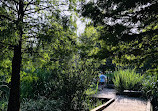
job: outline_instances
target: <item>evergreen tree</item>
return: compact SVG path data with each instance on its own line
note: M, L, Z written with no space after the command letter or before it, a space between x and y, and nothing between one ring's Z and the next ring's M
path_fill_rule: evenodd
M97 56L100 58L107 58L107 54L109 56L113 57L117 63L124 65L129 65L138 67L145 71L149 69L150 68L157 68L156 64L158 60L157 55L156 49L158 41L158 36L157 38L158 32L157 23L158 17L157 19L158 9L157 11L158 4L157 0L123 0L96 0L96 1L85 3L82 8L82 15L84 16L92 19L92 24L97 27L97 26L101 26L102 28L97 32L100 32L100 37L104 42L100 51L99 51ZM103 57L102 55L106 55L106 56Z

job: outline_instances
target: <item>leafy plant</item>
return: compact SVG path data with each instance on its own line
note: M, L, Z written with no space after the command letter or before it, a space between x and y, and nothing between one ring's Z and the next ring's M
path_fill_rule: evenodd
M140 90L142 83L143 77L145 77L135 72L135 70L127 69L123 70L116 71L114 74L114 78L113 80L116 90L119 92L123 92L123 90Z
M0 82L0 111L6 111L7 107L7 102L9 95L9 87L7 85L6 86L4 82Z
M95 84L93 81L92 84L89 86L91 87L87 89L86 92L87 95L92 95L97 93L98 89L99 81Z
M4 98L8 99L9 95L9 87L6 85L0 85L0 99L1 97Z
M142 85L143 85L142 90L144 94L147 98L151 100L151 104L152 103L154 107L154 111L157 111L158 109L158 103L157 105L158 101L158 76L154 75L156 76L152 76L150 75L146 77Z
M91 62L83 62L79 61L77 65L71 61L72 62L68 62L69 65L66 63L62 63L60 66L56 66L54 69L40 68L33 70L28 70L26 71L24 70L21 81L21 94L22 100L24 104L23 108L27 110L31 110L26 108L28 106L29 108L29 106L33 108L33 107L29 105L33 105L42 104L43 102L41 104L39 97L43 97L51 101L58 101L58 100L62 102L62 107L59 107L60 110L65 111L70 110L70 109L75 111L82 110L86 109L87 107L86 103L85 98L87 95L85 94L85 90L87 90L92 82L93 78L94 78L95 72L93 68L92 69L93 66ZM35 107L36 110L43 110L43 104L40 108ZM25 101L25 99L30 100L30 104ZM46 102L45 104L47 103L46 101L42 99L42 101Z
M62 108L62 101L58 100L51 100L44 97L40 97L36 100L32 99L27 99L23 100L23 102L21 106L22 111L61 111L60 108L61 106Z
M96 98L90 98L86 101L88 101L89 110L91 110L98 106L102 105L103 104L102 100L100 100Z
M3 99L1 99L0 102L0 111L6 111L7 109L7 100Z
M114 73L111 71L110 71L106 73L107 79L108 77L107 84L112 84L113 83Z

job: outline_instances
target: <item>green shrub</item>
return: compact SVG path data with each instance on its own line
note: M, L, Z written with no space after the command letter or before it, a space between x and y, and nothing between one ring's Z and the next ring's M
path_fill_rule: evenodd
M139 74L134 71L136 70L127 69L125 70L120 70L115 72L114 74L114 78L113 80L116 90L121 93L122 92L124 91L122 90L140 90L141 88L143 78L144 77Z
M154 107L154 111L158 111L158 103L157 105L158 101L158 77L156 76L152 76L151 75L147 76L144 80L142 90L144 94L147 98L151 100L151 104L152 103Z
M24 99L22 98L27 98L34 97L34 93L33 92L34 88L33 85L34 87L34 82L38 81L37 80L37 77L31 73L28 73L28 74L24 76L22 74L23 77L21 79L21 87L20 85L21 93L21 98Z
M24 111L62 111L60 110L62 106L62 101L58 100L51 100L44 97L41 97L36 100L32 99L24 99L22 105L21 106L21 110Z
M88 95L88 96L96 94L98 91L98 89L99 81L95 82L93 81L88 89L85 91L86 95Z
M0 99L0 111L6 111L7 110L7 106L8 104L7 100L3 99Z
M87 98L87 103L89 110L91 110L103 104L102 100L100 100L96 98L89 98L91 97Z
M8 83L2 82L0 80L0 111L6 111L7 109L7 102L9 95L9 88L6 84Z
M21 79L21 93L22 101L26 98L32 101L32 105L37 103L41 104L40 100L37 98L40 96L47 98L49 100L58 101L58 100L62 101L62 107L59 107L60 110L65 111L69 110L78 111L85 110L87 105L86 104L85 98L86 94L85 95L85 90L87 90L92 82L94 75L95 75L93 69L89 66L82 64L84 65L75 66L69 65L71 66L63 67L59 67L52 70L42 69L37 69L32 72L27 72L28 74ZM36 109L42 110L42 109L43 104L41 107L37 107ZM26 102L24 105L25 106L29 106L30 104ZM22 108L25 109L26 109L26 107Z
M108 79L107 84L113 84L114 73L111 71L110 71L106 73L107 79L107 81Z
M8 99L9 95L9 87L7 85L3 84L2 85L0 81L0 100L1 98Z
M32 72L33 71L27 71L27 74L22 77L21 82L21 96L22 100L24 98L38 98L38 96L43 96L51 98L52 93L54 90L55 84L56 86L57 81L54 80L54 77L56 77L54 73L50 73L52 72L45 69L37 69ZM24 71L23 73L25 73Z
M66 111L72 109L70 110L76 111L80 111L85 109L85 103L84 105L85 99L85 90L87 90L92 82L93 78L92 74L91 69L85 69L78 67L72 69L70 68L69 70L65 70L65 71L60 73L61 77L60 75L58 87L56 94L58 91L58 97L59 95L61 96L63 101L64 101L64 105L62 110Z

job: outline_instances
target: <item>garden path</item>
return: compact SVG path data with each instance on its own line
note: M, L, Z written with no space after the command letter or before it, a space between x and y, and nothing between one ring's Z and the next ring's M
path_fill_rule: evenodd
M134 97L130 97L124 96L116 95L116 91L113 89L109 89L105 88L101 91L100 91L95 95L94 96L94 97L101 98L115 98L115 101L102 111L146 111L147 107L147 101L143 99Z

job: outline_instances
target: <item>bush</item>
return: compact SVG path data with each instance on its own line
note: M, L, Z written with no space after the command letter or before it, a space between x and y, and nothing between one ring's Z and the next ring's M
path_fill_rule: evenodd
M25 98L29 98L34 97L34 91L33 93L34 88L34 84L37 80L37 77L32 73L30 72L25 75L22 75L21 80L20 91L21 89L21 99ZM24 71L22 74L25 73Z
M37 96L44 96L50 98L51 98L53 94L52 93L55 89L56 88L57 90L56 85L59 82L54 78L56 78L56 74L51 72L52 71L49 71L45 69L38 69L40 68L37 69L33 71L27 71L28 75L27 73L26 75L22 77L21 82L21 99L26 98L30 98L28 99L34 98L34 99L39 97ZM23 73L25 73L24 71Z
M0 111L6 111L7 109L7 102L9 95L9 88L6 84L8 83L2 82L0 80Z
M21 110L24 111L62 111L60 109L62 106L62 101L58 100L51 100L44 97L41 97L36 100L32 99L27 99L23 100L23 102L21 106Z
M136 70L127 69L125 70L121 70L117 71L114 73L114 77L113 81L116 89L119 93L122 93L124 89L125 90L141 90L142 80L143 80L143 76L142 76L139 74L134 71Z
M59 73L60 75L59 81L60 81L58 85L59 86L56 93L58 93L57 95L61 97L61 98L64 102L63 109L61 110L65 111L70 110L70 109L74 111L80 111L86 109L85 106L85 96L86 98L85 92L89 87L89 86L93 79L93 72L90 71L92 70L88 68L84 69L81 67L71 68L70 66L70 69ZM84 65L83 67L85 67Z
M87 100L88 105L87 103L89 110L91 110L103 104L104 102L105 104L105 99L104 101L100 100L97 98L87 97L86 102Z
M58 67L52 70L42 69L37 69L31 72L27 72L28 74L24 76L21 80L21 93L22 101L24 101L24 102L23 109L30 110L28 107L32 105L35 106L37 105L39 107L35 107L35 110L39 110L42 111L44 105L41 104L47 104L47 101L42 99L42 100L37 97L44 97L51 101L56 101L60 100L62 103L62 107L59 107L60 110L65 111L70 110L70 109L74 111L79 111L87 109L86 107L87 107L85 99L86 95L85 92L88 88L92 82L95 73L91 67L85 64L74 66L70 64L71 65L67 66ZM26 97L30 102L25 101ZM53 104L57 104L55 103L50 103ZM34 111L33 108L32 106L32 110ZM55 108L54 110L51 111L55 111ZM48 106L52 106L50 105L48 105Z
M7 110L7 106L8 104L7 100L3 99L0 99L0 111L6 111Z
M89 95L87 96L92 95L93 95L97 93L98 91L98 83L94 85L90 87L90 88L86 90L86 95ZM94 86L95 86L95 87L94 88Z
M154 111L158 111L158 77L157 76L153 76L149 75L151 76L147 76L143 83L143 85L142 90L144 94L147 98L151 100L152 105L154 106Z
M107 78L108 79L107 84L113 84L114 73L112 71L108 71L106 74Z

